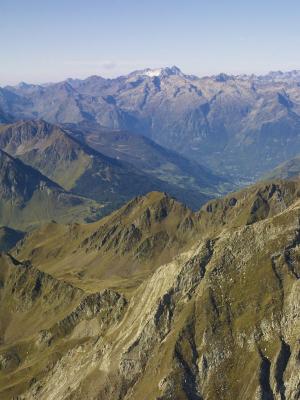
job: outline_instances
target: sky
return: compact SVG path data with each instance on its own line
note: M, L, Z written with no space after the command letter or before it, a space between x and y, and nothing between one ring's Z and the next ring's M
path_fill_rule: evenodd
M177 65L183 72L200 76L216 74L222 72L231 74L250 73L264 74L271 70L283 70L300 69L300 0L294 0L238 0L147 0L0 0L0 86L22 82L41 83L59 81L68 77L83 78L92 75L100 75L106 77L113 77L125 74L137 69L154 68Z

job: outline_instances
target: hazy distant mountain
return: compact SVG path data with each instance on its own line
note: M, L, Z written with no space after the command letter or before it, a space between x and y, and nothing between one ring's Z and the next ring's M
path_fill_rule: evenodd
M42 118L54 123L78 123L86 121L110 129L126 130L147 136L165 147L170 148L218 171L223 174L250 180L300 152L300 71L282 72L273 72L264 76L247 75L233 76L222 74L216 76L200 78L184 74L176 67L152 70L148 69L114 79L105 79L101 77L93 76L84 80L70 79L63 82L43 86L22 84L16 87L7 87L1 90L0 109L18 118Z
M292 178L300 175L300 155L297 156L281 164L275 168L271 171L264 175L263 179L283 179Z
M108 203L108 208L114 208L135 196L154 190L166 191L195 208L207 201L209 197L208 193L213 191L213 186L224 182L205 170L203 178L208 180L211 175L211 184L203 184L203 193L198 186L190 185L189 190L186 190L186 185L180 185L175 181L163 181L152 175L146 173L126 162L111 158L94 150L90 147L76 140L65 131L57 126L41 121L26 121L8 125L1 125L0 130L0 147L12 156L17 157L38 170L46 176L60 185L65 189L93 199L103 203Z
M1 110L0 111L0 124L5 124L9 123L13 121L13 118L6 114Z
M95 218L101 214L101 206L95 202L82 197L77 196L67 192L36 170L17 159L0 150L0 224L12 228L25 230L36 226L40 224L54 220L65 223Z
M291 83L294 82L299 83L300 79L300 70L293 70L285 72L281 71L272 71L265 75L261 76L257 76L256 78L263 81L268 81L266 80L273 81L277 81L281 82L282 81L286 81Z

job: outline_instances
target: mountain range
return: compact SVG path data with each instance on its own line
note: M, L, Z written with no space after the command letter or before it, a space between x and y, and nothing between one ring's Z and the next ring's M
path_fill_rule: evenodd
M3 399L14 398L47 400L78 399L147 399L151 400L230 399L298 399L300 394L299 367L299 275L299 217L299 178L291 181L264 182L222 198L210 201L195 213L166 194L155 192L133 199L119 210L95 223L64 225L50 223L27 235L8 255L2 254L0 261L0 316L0 394Z
M152 190L158 190L167 191L196 209L210 197L224 192L226 187L232 187L231 183L214 174L205 168L157 145L151 141L141 137L136 140L135 136L126 136L127 152L120 141L120 134L103 134L93 149L87 144L76 139L78 131L66 130L42 120L29 120L0 126L0 148L34 168L67 190L94 200L106 205L106 210L115 208L136 195L144 194ZM99 143L103 137L103 146Z
M222 74L202 78L185 74L175 66L170 68L146 69L113 79L96 76L38 85L24 83L0 88L0 398L26 400L298 400L300 396L300 156L300 71L272 72L264 76Z
M213 170L218 174L233 178L236 183L253 181L282 162L297 155L300 150L299 130L300 126L300 71L283 72L274 72L264 76L247 75L235 76L223 74L200 78L185 74L176 67L153 70L147 69L113 79L92 76L84 80L68 79L62 82L44 85L35 85L23 83L15 87L8 86L0 90L0 114L17 119L34 119L41 118L56 124L91 124L109 130L123 130L146 136L166 148L171 149Z

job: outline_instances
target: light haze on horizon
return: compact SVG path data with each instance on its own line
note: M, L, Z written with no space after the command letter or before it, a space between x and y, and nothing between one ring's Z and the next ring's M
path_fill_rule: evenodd
M300 2L293 0L239 1L235 0L219 1L188 0L184 1L104 0L54 0L47 2L39 0L0 0L1 22L0 27L1 43L0 86L22 82L39 83L59 81L69 77L82 78L92 75L100 75L106 77L114 77L125 74L137 69L162 67L176 65L185 73L201 76L223 72L232 74L249 73L263 74L273 70L285 70L300 69L300 26L299 22Z

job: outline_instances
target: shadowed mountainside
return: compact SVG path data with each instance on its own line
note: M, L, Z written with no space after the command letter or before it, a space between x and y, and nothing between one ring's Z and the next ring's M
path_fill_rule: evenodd
M5 153L4 151L0 150L0 224L16 229L26 230L46 222L56 219L64 223L97 219L101 214L101 205L91 200L67 192L58 185L31 167Z
M8 251L16 245L18 241L20 241L25 235L25 233L21 231L15 230L5 226L1 226L3 227L0 227L0 251L6 252Z

